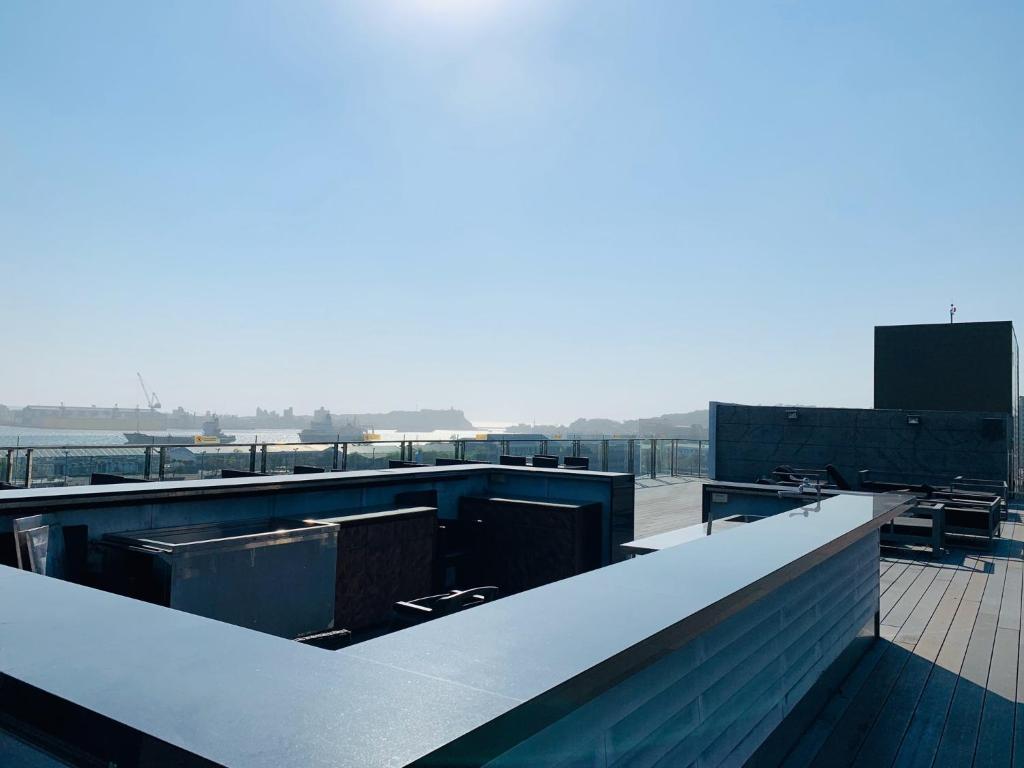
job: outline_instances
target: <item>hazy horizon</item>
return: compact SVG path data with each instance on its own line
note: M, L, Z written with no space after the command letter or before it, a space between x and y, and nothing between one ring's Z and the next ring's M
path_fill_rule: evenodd
M558 0L464 0L51 4L11 0L0 5L0 165L0 235L5 341L0 403L142 406L136 370L169 408L244 414L267 410L362 412L454 406L479 421L566 423L578 417L631 418L706 408L709 400L871 407L873 325L948 321L949 302L958 304L957 321L1019 319L1024 282L1024 103L1018 50L1024 15L1022 4L743 4Z

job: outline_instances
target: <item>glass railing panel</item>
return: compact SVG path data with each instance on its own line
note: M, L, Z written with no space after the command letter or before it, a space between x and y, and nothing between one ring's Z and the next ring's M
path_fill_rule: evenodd
M570 439L552 439L548 441L546 452L549 455L553 455L559 457L561 464L564 457L573 455L573 450L575 441Z
M351 471L375 469L387 469L391 460L401 460L401 448L398 442L371 441L369 442L348 443L348 457L347 468Z
M465 446L465 457L467 460L480 461L497 464L501 453L501 442L494 440L467 440L463 443Z
M631 472L629 461L628 440L608 440L608 471L613 472Z
M676 458L676 474L682 476L699 476L703 474L703 456L700 449L702 444L699 440L687 440L679 439L677 443L675 454Z
M598 440L579 440L579 456L589 459L589 469L595 471L602 471L602 441Z
M542 442L534 440L507 440L508 455L532 457L534 455L541 453Z
M221 471L225 468L225 461L221 453L220 446L201 446L197 445L184 448L168 448L168 452L172 458L172 463L175 468L175 475L187 480L201 479L213 479L222 477Z
M635 475L647 477L650 473L652 454L650 440L646 439L639 439L635 441L636 468Z
M32 452L32 487L46 487L89 484L94 473L117 475L133 479L146 479L146 452L144 448L111 447L86 448L39 448ZM25 485L27 453L22 451L14 463L14 480L17 485Z
M673 453L673 439L658 439L655 444L656 458L655 468L659 477L667 477L672 475L674 467L672 463Z
M28 455L26 450L15 451L13 462L13 476L12 480L14 485L23 487L26 483L26 472L28 464Z
M295 466L300 466L332 471L334 459L334 443L306 443L292 446L292 472ZM338 461L340 467L340 448Z
M424 441L414 442L411 453L413 462L433 466L438 458L455 459L457 451L457 442L449 441Z
M38 468L33 460L33 485L40 485L40 479L51 480L55 485L70 486L90 485L92 473L96 471L100 471L96 463L97 458L92 449L79 449L68 448L55 450L51 457L47 457L47 461L39 463Z

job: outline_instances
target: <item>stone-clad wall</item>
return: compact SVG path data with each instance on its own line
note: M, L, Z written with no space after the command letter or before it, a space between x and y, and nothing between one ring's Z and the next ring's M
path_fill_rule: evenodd
M991 413L758 406L711 403L712 445L711 477L720 481L752 482L782 464L809 469L821 469L827 464L835 465L856 490L859 470L871 469L873 478L947 485L954 476L1009 481L1009 460L1013 426L1007 414ZM908 415L919 416L919 425L908 424Z

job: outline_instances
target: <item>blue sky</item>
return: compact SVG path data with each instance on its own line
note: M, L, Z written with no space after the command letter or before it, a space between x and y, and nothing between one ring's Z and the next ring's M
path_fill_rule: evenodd
M588 2L565 0L371 0L364 2L7 2L0 4L0 291L6 327L0 403L141 403L134 373L140 369L168 406L248 413L262 407L354 411L455 405L480 420L567 420L580 416L628 417L703 407L710 400L870 407L873 325L944 320L952 299L962 320L1022 319L1024 216L1024 6L1019 3Z

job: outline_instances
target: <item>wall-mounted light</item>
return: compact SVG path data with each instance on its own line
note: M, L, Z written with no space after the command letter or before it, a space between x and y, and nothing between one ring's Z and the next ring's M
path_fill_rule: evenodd
M799 418L799 414L797 410L787 410L786 415L787 420L796 420Z
M915 426L920 424L920 416L915 414L911 414L907 416L907 424L910 425L915 425Z

